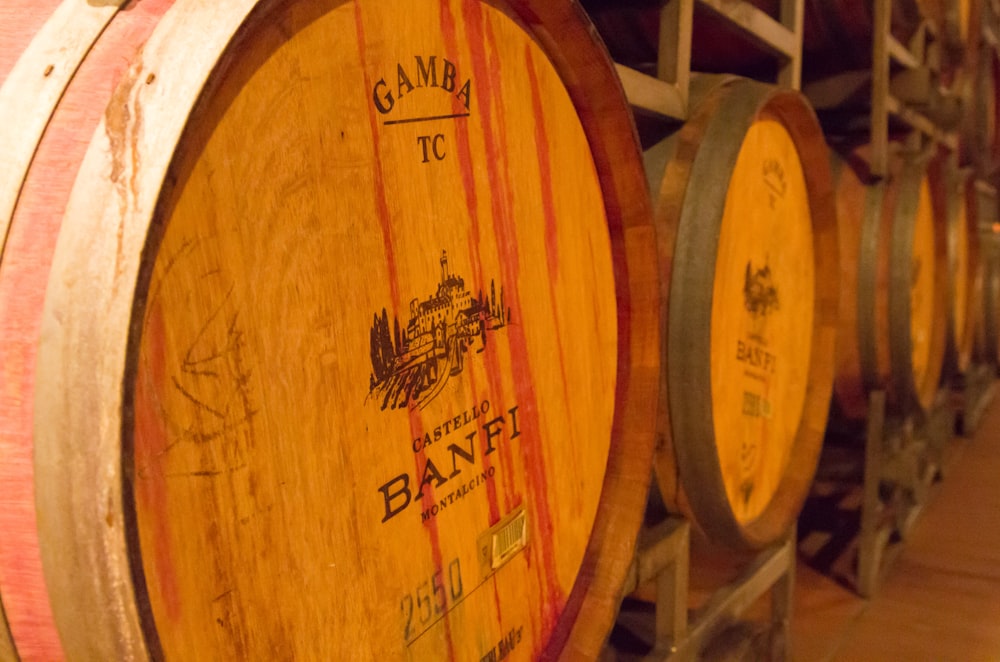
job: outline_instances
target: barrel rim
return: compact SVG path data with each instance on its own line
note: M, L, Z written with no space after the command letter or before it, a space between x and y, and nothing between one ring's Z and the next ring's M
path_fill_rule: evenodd
M787 531L801 507L816 468L833 380L832 360L838 298L832 271L837 265L836 219L826 144L814 112L800 94L745 79L726 77L710 91L682 130L676 156L664 173L657 211L657 225L676 231L671 271L662 285L669 307L664 311L666 368L661 386L660 436L666 438L676 454L676 469L661 451L657 456L656 467L661 486L670 480L670 473L678 470L684 497L697 524L712 538L732 547L757 548L773 542ZM816 262L816 295L807 390L787 469L766 509L754 520L743 525L737 521L727 498L716 448L707 340L710 335L712 288L714 270L725 196L697 198L685 193L692 180L710 190L727 191L739 149L751 124L764 112L782 119L797 148L813 213L813 243ZM702 440L696 444L675 443L674 438ZM664 202L664 198L681 195L681 201Z
M16 305L0 314L0 325L16 339L6 349L24 360L25 368L15 380L23 396L1 412L14 458L0 474L0 482L7 482L14 473L6 503L0 503L0 509L19 520L9 533L20 540L17 549L4 554L4 566L12 571L0 573L18 582L0 582L0 602L6 601L5 628L15 650L27 656L59 656L64 649L52 613L51 597L46 590L45 566L40 551L39 517L34 501L40 482L31 461L32 443L35 352L26 348L33 342L42 310L38 290L21 297L20 284L47 267L52 233L43 221L37 228L37 195L32 198L32 174L38 160L53 152L71 114L77 116L97 107L97 102L84 111L79 98L64 105L65 97L74 95L74 82L93 72L93 47L117 17L125 23L137 24L143 19L119 12L127 0L87 3L57 0L37 10L45 12L31 37L0 81L0 148L7 157L0 162L0 277L4 284L2 297L8 304L12 295ZM61 185L73 182L71 169L48 180L59 193L47 196L50 205L62 202ZM28 262L19 254L10 255L11 246L27 247Z
M899 192L892 213L892 225L889 237L882 237L889 240L889 269L890 273L888 299L889 317L890 380L893 392L892 406L900 414L923 416L931 409L938 392L945 352L945 316L938 313L946 308L947 293L945 279L935 277L931 334L927 371L921 383L917 383L913 370L910 292L912 253L915 237L915 220L921 189L929 176L930 162L927 155L912 155L903 159L899 176ZM934 213L935 266L947 265L945 226Z
M948 259L948 276L946 290L948 297L944 363L942 371L942 378L964 373L970 365L975 337L974 328L975 313L980 296L981 280L979 257L979 238L977 230L977 208L978 200L974 179L968 170L958 168L949 158L947 163L938 163L942 170L938 175L940 181L936 187L938 195L944 198ZM959 330L957 319L958 308L952 295L960 278L964 278L966 282L966 300L964 308L965 325ZM966 242L966 267L963 274L958 263L959 241L963 219Z

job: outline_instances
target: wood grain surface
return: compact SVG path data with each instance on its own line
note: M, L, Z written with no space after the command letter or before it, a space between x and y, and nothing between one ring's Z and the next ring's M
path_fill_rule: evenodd
M727 190L716 262L712 302L711 363L715 435L727 496L738 522L746 524L759 516L771 501L785 472L801 417L809 370L815 300L815 262L808 194L796 146L780 122L764 113L747 130Z
M0 6L0 43L3 47L0 51L0 85L2 85L25 49L44 24L55 8L60 4L61 0L5 0Z
M930 177L938 175L936 169L929 169L926 163L914 161L902 166L898 199L895 206L891 240L889 304L890 318L890 359L897 405L905 411L928 411L938 393L944 357L947 320L947 221L935 213L931 192Z
M648 485L659 362L655 244L635 138L613 70L573 3L520 3L513 8L472 1L179 2L160 19L139 57L132 57L86 151L59 230L42 325L34 406L41 553L56 623L67 651L82 659L273 657L430 659L594 657L613 619Z
M13 210L36 147L56 105L86 54L122 3L112 2L97 5L67 1L52 9L51 14L19 55L16 63L6 76L0 71L0 149L6 156L0 163L0 256L2 254ZM8 55L6 42L0 41L4 46L4 54ZM36 8L27 13L35 15L40 11Z
M64 655L53 618L42 569L34 495L36 490L33 441L35 369L46 283L64 209L80 162L122 72L169 2L147 2L131 11L118 13L116 4L95 5L68 1L59 6L30 43L0 90L0 141L11 158L0 165L0 225L5 235L0 270L0 416L0 479L6 487L0 491L0 528L6 532L0 550L0 594L18 652L23 660L60 659Z
M975 310L981 300L981 279L978 240L979 201L974 179L956 168L952 159L945 157L931 163L930 182L935 214L945 223L946 262L942 264L946 281L946 334L943 373L946 377L964 373L970 363L974 338Z
M516 24L492 9L457 5L420 12L387 3L341 6L318 18L290 11L243 43L244 54L269 53L248 72L233 69L183 141L198 158L171 169L178 190L161 202L165 229L150 278L135 385L135 495L143 566L160 641L167 658L258 654L284 647L294 658L313 651L368 650L375 656L482 658L498 640L540 652L578 572L598 503L610 439L617 347L614 281L600 187L582 128L563 86L542 53ZM497 571L497 552L480 550L491 526L520 510L530 546ZM326 42L341 44L343 58L313 58ZM472 81L478 84L480 123L469 120ZM411 91L399 71L421 85L421 63L431 69L430 81ZM336 488L337 476L352 476L355 489ZM282 48L280 26L294 35ZM350 93L374 88L377 99ZM302 594L311 585L332 590Z
M702 99L690 122L680 131L659 187L657 206L668 357L661 394L657 475L668 506L689 515L714 541L737 547L758 547L778 538L795 519L815 469L833 377L833 354L837 309L837 231L827 150L815 118L800 96L743 79L700 79Z

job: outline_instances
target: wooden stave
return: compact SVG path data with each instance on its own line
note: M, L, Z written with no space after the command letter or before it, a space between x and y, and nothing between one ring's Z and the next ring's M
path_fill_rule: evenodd
M0 276L0 331L5 339L0 348L0 364L16 366L5 382L0 414L5 433L2 446L4 461L0 470L9 489L2 491L4 525L18 543L0 548L0 574L12 645L27 659L60 659L65 656L54 624L44 582L33 499L34 472L32 468L31 429L34 362L46 270L49 265L57 220L38 217L38 201L43 198L54 209L65 201L73 176L72 166L63 168L72 150L65 139L93 130L102 100L99 89L73 86L81 77L100 80L109 98L115 67L124 68L122 61L107 66L107 53L92 58L92 46L114 18L123 17L118 23L127 26L141 23L152 2L137 12L118 13L120 3L86 4L63 2L53 10L9 73L0 91L1 143L6 145L11 158L0 166ZM59 163L49 178L31 167L45 161ZM37 106L24 113L19 98L32 98ZM114 38L120 40L130 31L124 26Z
M80 64L93 44L124 2L119 1L96 6L62 1L32 36L32 40L0 82L0 143L7 156L0 165L0 257L3 251L19 192L33 157L34 147L40 140L50 118ZM20 102L24 97L35 101L34 112L23 112Z
M640 421L652 418L650 394L654 393L659 373L654 306L644 305L650 312L636 311L626 349L634 358L618 398L615 417L616 445L638 451L628 455L618 452L610 463L604 490L623 497L616 507L604 501L593 539L612 529L623 531L638 526L642 511L632 494L642 494L642 480L648 480L648 455L651 451L652 432L642 432ZM71 651L87 651L87 657L145 657L156 650L146 650L140 626L133 622L119 630L120 623L80 623L75 617L73 604L84 593L83 603L110 612L117 610L131 611L134 600L127 577L67 578L71 564L64 564L55 550L68 540L87 539L87 545L99 555L107 551L121 558L121 541L110 536L94 541L83 526L75 531L69 521L50 525L44 534L50 553L45 560L47 576L57 576L53 582L62 613L56 616ZM624 256L619 264L623 281L617 284L619 297L638 303L644 299L643 291L651 289L654 275L643 272L641 255L655 259L649 220L648 200L641 192L642 175L638 164L620 163L610 168L615 153L609 148L602 156L602 178L608 191L614 189L621 211L615 211L623 238L616 249ZM630 558L620 544L594 542L595 552L576 587L592 584L572 599L579 618L567 624L553 637L552 650L569 641L566 651L592 655L602 641L601 628L593 625L598 620L610 623L617 596L616 578L623 577ZM538 37L558 53L561 65L568 68L571 61L588 63L591 73L600 73L601 84L619 84L598 56L581 52L579 40L585 31L581 24L573 25L575 7L550 7L538 2L533 14L522 14L525 24L537 21ZM607 147L636 148L623 99L614 95L593 95L598 80L587 80L571 91L588 111L588 128L608 130ZM44 469L49 477L70 471L63 463L87 464L92 472L87 479L75 476L66 491L87 487L84 483L105 472L115 476L115 467L79 457L67 459L72 450L62 447L52 456L60 458ZM65 393L60 376L52 376L45 370L58 362L45 352L41 359L45 379L38 390L55 396ZM52 347L53 336L61 332L51 295L43 347ZM100 517L103 499L77 504L67 500L83 517ZM53 496L41 495L41 507L61 515L70 513L57 506L52 511ZM51 437L42 443L41 454L46 455L62 442ZM82 205L84 183L78 183L72 204ZM98 159L99 148L93 146L83 166ZM143 90L135 70L123 89L130 83ZM542 23L557 24L564 29L547 28ZM45 414L39 414L39 426L44 428ZM109 440L116 430L103 428ZM72 263L73 257L56 258L56 269L61 258ZM65 402L60 406L73 407L74 403ZM621 505L631 499L637 504ZM252 8L256 3L243 3Z
M1 42L6 46L0 53L0 86L5 81L20 54L28 45L30 41L42 26L45 19L58 4L60 0L46 0L42 2L29 2L24 0L17 2L6 2L0 9L0 27Z
M661 377L657 448L654 461L658 486L668 509L685 515L711 540L735 549L759 549L782 537L798 516L817 466L833 378L833 365L827 359L833 352L838 297L833 278L816 277L817 294L808 392L787 472L763 514L747 526L737 522L728 501L714 444L707 441L714 439L710 395L703 392L709 382L706 356L692 350L692 339L709 337L711 292L705 293L697 270L686 268L686 256L713 255L703 248L717 236L724 196L711 200L708 214L703 200L699 205L700 220L694 223L693 196L686 195L690 182L698 178L709 190L724 191L744 135L754 117L765 107L784 106L778 116L792 119L789 130L799 150L812 204L816 272L831 273L836 267L838 252L829 170L825 161L825 144L818 122L804 98L794 92L778 92L766 85L729 76L699 76L693 83L694 96L701 99L689 121L676 136L646 151L647 176L654 194L661 265L661 307L665 368ZM699 149L709 143L713 149ZM678 438L698 441L677 442Z

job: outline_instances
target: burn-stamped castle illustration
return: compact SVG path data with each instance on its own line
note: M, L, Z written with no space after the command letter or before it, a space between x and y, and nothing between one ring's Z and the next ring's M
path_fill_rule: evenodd
M491 280L488 299L480 289L477 299L467 290L463 278L449 272L446 250L441 252L441 278L436 291L424 301L415 298L410 301L408 323L401 329L398 317L394 317L391 328L387 310L374 314L370 335L372 372L370 378L368 398L377 402L382 410L409 407L423 408L441 391L449 377L459 375L464 367L467 353L475 347L477 354L485 349L488 333L503 328L510 320L510 311L505 306L502 286L496 291L495 281Z
M766 259L764 267L758 269L754 268L751 261L747 261L744 284L744 301L746 310L751 314L751 336L758 340L763 341L764 322L769 312L779 309L779 301L777 289L773 281L771 270Z

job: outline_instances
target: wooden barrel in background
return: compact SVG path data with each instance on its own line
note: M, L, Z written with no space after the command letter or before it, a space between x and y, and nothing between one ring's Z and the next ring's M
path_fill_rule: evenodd
M118 13L116 3L43 2L29 6L20 1L5 0L0 3L0 15L4 15L1 63L4 75L0 90L0 145L5 156L0 162L0 413L0 528L5 533L0 548L0 599L19 656L24 660L58 660L64 656L56 631L42 568L35 500L35 476L33 432L35 369L40 321L53 244L74 172L118 79L147 31L168 3L145 2L141 9ZM104 31L102 46L94 43Z
M976 311L981 305L982 269L979 250L977 193L974 180L965 173L953 168L949 158L940 158L931 163L931 180L936 218L944 219L947 259L945 307L946 325L943 375L963 374L970 364L974 344Z
M824 431L832 381L838 292L836 223L825 142L814 114L801 95L744 79L704 77L693 83L696 96L704 96L687 123L676 135L646 152L647 173L653 193L660 248L665 363L660 394L659 439L655 462L660 489L669 508L687 515L714 541L737 547L759 547L777 540L794 523L813 478Z
M874 389L888 390L890 406L899 412L921 412L930 407L937 393L944 355L945 336L946 258L945 224L936 220L925 160L894 158L889 179L875 182L867 173L863 153L853 153L846 163L835 157L836 200L844 255L841 300L841 322L837 339L837 375L834 386L835 402L840 415L852 420L866 417L868 392Z
M984 269L983 278L983 294L980 323L978 327L976 353L977 359L996 368L1000 368L1000 255L996 233L986 230L980 234L983 250Z
M7 526L34 551L3 568L0 593L18 651L24 659L240 658L368 655L380 659L473 659L510 654L595 656L614 618L648 484L659 361L655 240L634 133L617 79L578 7L570 2L353 1L146 0L128 6L85 7L105 14L78 57L19 191L0 268L1 366L18 380L5 395L0 424L16 433L0 464L20 491L0 493ZM47 79L60 67L36 56L54 45L34 40L24 53L35 75ZM15 568L26 559L42 584L19 583ZM27 468L7 463L8 452L26 457Z

